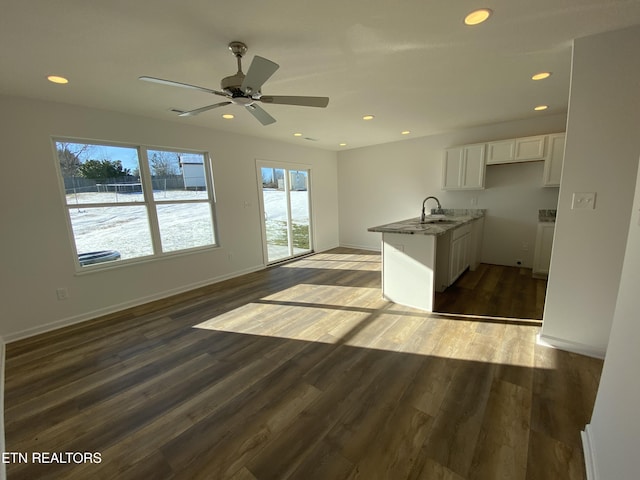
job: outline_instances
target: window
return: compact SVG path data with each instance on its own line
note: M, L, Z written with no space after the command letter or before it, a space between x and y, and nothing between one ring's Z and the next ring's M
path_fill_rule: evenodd
M55 139L55 145L59 169L64 187L64 197L76 253L81 267L152 257L180 251L216 246L214 199L209 158L207 153L160 149L141 146L128 146L92 143L71 140Z

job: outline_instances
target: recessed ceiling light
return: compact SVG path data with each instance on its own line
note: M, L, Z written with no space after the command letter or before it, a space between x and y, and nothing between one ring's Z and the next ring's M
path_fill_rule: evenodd
M375 118L374 115L366 115L361 118L364 120L371 120Z
M492 12L490 9L485 8L479 9L471 12L465 17L464 22L467 25L472 26L477 25L484 22L491 16Z
M548 78L550 75L551 77L551 72L540 72L535 74L530 78L533 80L542 80Z
M222 118L227 119L232 119L236 117L232 114L222 114Z
M541 111L545 110L549 108L547 105L541 105L534 107L534 110L537 111Z
M341 143L338 145L342 147L347 146L347 143Z
M406 131L402 131L401 134L403 135L407 135L411 133L409 130L404 130Z
M301 137L302 135L302 133L297 132L292 135L296 137Z
M51 75L47 76L47 78L50 82L58 84L65 84L70 83L68 79L64 77L55 75Z

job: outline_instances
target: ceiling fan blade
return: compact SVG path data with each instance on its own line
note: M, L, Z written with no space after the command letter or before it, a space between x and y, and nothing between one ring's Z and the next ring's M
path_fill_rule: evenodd
M192 110L183 112L178 115L181 117L194 116L206 111L216 108L231 104L233 102L228 101L215 104L202 107Z
M259 56L255 56L253 59L244 79L241 86L241 90L249 95L260 91L262 86L275 72L279 67L279 65L269 60Z
M260 101L264 103L280 104L315 107L323 108L327 106L330 98L326 97L293 96L280 96L264 95L260 97Z
M276 120L263 109L257 105L253 104L245 107L262 125L268 125L276 122Z
M189 84L147 76L140 76L139 80L171 86L175 86L179 87L192 89L202 91L202 92L214 94L222 96L228 96L226 93L219 91L207 88Z

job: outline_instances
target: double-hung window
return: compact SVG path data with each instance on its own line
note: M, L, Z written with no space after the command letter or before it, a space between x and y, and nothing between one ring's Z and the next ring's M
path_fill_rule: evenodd
M184 251L217 246L215 222L215 204L210 160L208 153L129 145L119 145L54 138L57 162L64 191L64 200L79 267L96 268L102 265L146 259Z

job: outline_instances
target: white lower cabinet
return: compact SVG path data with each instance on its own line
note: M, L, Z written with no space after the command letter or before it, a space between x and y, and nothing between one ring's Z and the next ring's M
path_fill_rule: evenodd
M533 272L532 271L534 277L543 278L548 276L550 264L554 233L555 227L555 223L551 222L542 222L538 224L537 231L535 249L534 253Z
M382 259L383 263L382 288L384 298L396 303L427 311L433 311L434 289L434 271L436 271L436 237L431 235L410 235L395 233L382 233Z
M470 266L471 224L468 224L453 230L451 237L449 273L449 286Z
M441 292L456 281L467 268L475 269L479 261L482 233L482 225L483 219L479 219L447 232L437 238L436 263L436 275L435 288L437 292Z

